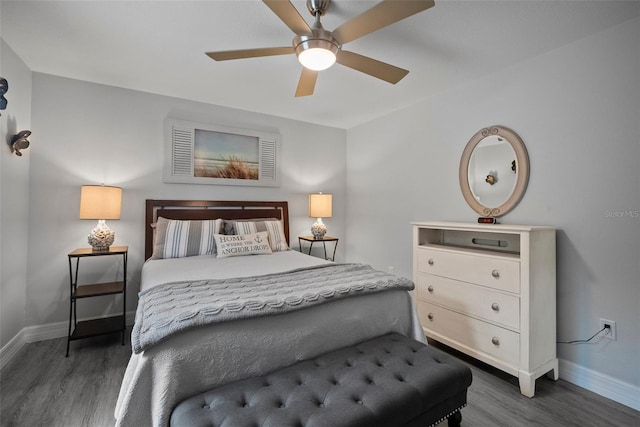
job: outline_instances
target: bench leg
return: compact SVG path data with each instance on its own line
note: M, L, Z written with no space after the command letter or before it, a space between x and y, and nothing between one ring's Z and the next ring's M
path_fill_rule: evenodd
M462 421L462 417L460 411L456 411L447 418L449 427L458 427L460 426Z

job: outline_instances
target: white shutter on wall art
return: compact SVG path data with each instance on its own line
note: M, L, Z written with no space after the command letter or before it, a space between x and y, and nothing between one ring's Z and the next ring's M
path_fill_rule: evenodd
M273 140L260 139L260 180L269 180L273 181L277 180L277 175L276 148L277 142Z
M166 119L164 124L165 130L165 140L163 182L170 183L262 186L280 187L279 166L280 135L276 133L234 128L204 123L199 123L173 119ZM205 151L202 155L203 147L207 147L212 141L214 146L219 139L210 139L210 135L215 135L215 138L236 138L231 146L242 145L238 140L249 141L249 145L256 143L257 159L248 159L244 161L251 171L257 160L258 164L257 176L252 174L250 178L241 179L212 177L225 169L219 167L219 163L225 164L224 157L229 154L220 152L220 158L211 159L209 154L218 150ZM254 155L246 154L249 158Z
M172 148L172 175L185 176L193 176L193 131L188 129L181 129L173 126L172 131L172 137L173 141Z

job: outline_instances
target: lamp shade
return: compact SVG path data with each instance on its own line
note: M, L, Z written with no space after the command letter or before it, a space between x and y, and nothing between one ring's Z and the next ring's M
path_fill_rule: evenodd
M91 185L86 185L81 187L80 219L107 220L116 220L120 219L121 208L122 190L120 187Z
M298 56L299 62L305 67L312 70L319 71L325 70L335 63L336 59L336 55L332 51L322 48L310 48L302 51Z
M309 217L316 218L328 218L332 217L332 194L327 194L320 193L318 194L309 194Z

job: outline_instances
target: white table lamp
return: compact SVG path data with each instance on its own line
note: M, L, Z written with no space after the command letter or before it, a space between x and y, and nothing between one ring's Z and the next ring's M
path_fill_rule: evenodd
M81 189L81 198L79 219L83 219L98 220L98 224L91 232L88 236L88 242L95 251L106 251L113 244L115 237L115 233L106 226L106 220L119 220L121 211L122 189L118 187L93 185L84 185Z
M318 219L313 225L311 229L313 235L315 239L322 239L327 230L325 225L322 220L322 218L328 218L332 217L332 195L330 194L317 193L317 194L309 194L309 217L316 218Z

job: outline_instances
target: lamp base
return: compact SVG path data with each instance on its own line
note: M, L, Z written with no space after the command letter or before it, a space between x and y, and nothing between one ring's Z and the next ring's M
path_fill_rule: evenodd
M115 232L109 229L104 220L99 220L97 225L91 232L88 236L88 244L92 247L93 251L107 251L114 241L115 237Z
M314 239L322 239L326 233L327 229L321 218L318 218L316 222L312 225L311 230L312 233L314 237Z

